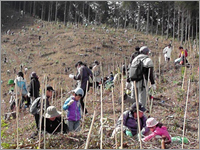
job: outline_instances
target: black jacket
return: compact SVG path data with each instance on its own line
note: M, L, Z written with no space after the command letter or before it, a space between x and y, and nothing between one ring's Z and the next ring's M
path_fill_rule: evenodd
M35 98L39 97L40 83L38 79L39 78L33 78L35 77L31 78L30 87L29 91L30 95L30 96Z

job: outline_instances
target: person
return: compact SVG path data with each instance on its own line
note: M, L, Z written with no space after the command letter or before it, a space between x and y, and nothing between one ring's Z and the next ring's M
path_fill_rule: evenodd
M36 73L34 72L32 72L31 75L31 81L29 87L29 91L28 96L31 97L32 101L33 101L37 98L39 97L40 85L39 79Z
M89 86L88 89L86 89L87 85L87 81L89 85L89 78L92 78L93 80L93 74L91 70L81 61L79 61L75 64L75 68L76 67L78 72L77 75L75 75L69 74L69 78L71 78L78 81L77 89L78 88L82 88L84 92L84 94L80 100L82 110L84 113L84 101L83 101L85 96L86 90L89 91ZM89 113L88 112L86 108L85 110L85 114Z
M148 55L150 51L148 47L146 46L142 46L139 51L140 53L137 57L136 56L132 62L133 65L136 61L141 60L143 59L142 64L143 62L143 72L144 78L142 80L136 81L136 86L138 101L142 103L142 104L146 109L146 102L147 96L146 89L146 85L148 85L147 80L148 82L148 73L149 75L149 79L151 83L151 88L152 86L153 90L156 90L156 86L154 76L153 70L154 72L154 67L152 59L148 57ZM132 86L131 89L131 98L133 98L135 102L135 94L134 86ZM135 82L131 81L131 84L134 85L134 83Z
M151 117L152 118L148 118L146 121L146 126L150 129L151 133L143 138L142 139L143 142L145 142L149 141L154 138L165 138L165 144L167 144L171 143L171 137L167 130L167 127L165 126L163 126L163 124L158 122L156 119Z
M69 131L80 131L80 127L81 111L80 104L79 100L84 96L84 90L83 92L82 88L77 88L73 91L73 95L66 100L63 106L63 110L68 110L67 116L68 122Z
M101 78L100 75L101 75L99 63L96 59L94 62L94 67L93 65L92 70L94 78L95 87L99 87L99 83L101 82Z
M17 73L17 76L15 80L14 79L14 83L17 85L17 91L16 91L18 96L20 96L21 94L22 98L22 99L20 103L20 109L21 109L24 102L27 104L25 104L26 106L24 107L29 107L30 103L30 100L27 94L28 92L27 93L26 80L25 81L24 76L23 71L22 73L21 71Z
M46 128L45 130L46 132L51 134L61 132L61 113L59 110L58 112L55 106L49 106L47 109L42 121L42 129L44 132L44 119L46 119ZM69 131L68 125L66 124L65 123L63 118L63 133L68 133Z
M175 64L179 63L181 65L185 65L183 64L188 63L187 57L188 55L187 50L184 50L182 46L179 47L180 53L179 54L179 58L175 59Z
M171 57L171 53L172 49L171 48L171 44L168 45L168 46L163 49L163 51L164 57L166 62L169 62Z
M122 116L123 114L123 131L126 135L131 136L137 135L138 130L137 111L137 107L136 103L133 103L129 110L126 111L121 115L117 122L117 124L114 130L113 131L111 138L113 138L116 133L121 130L121 124ZM141 130L146 127L146 122L147 118L144 114L144 113L146 110L142 104L140 103L138 104L139 110L140 126L140 128Z
M10 95L11 95L9 102L10 103L10 107L11 111L14 111L15 109L15 95L14 90L15 84L13 79L9 79L8 82L9 87L10 85L9 94Z
M30 108L30 113L34 115L36 125L37 131L32 134L31 138L35 138L33 137L37 136L40 126L39 121L40 123L40 113L41 97L38 97L38 98L34 100ZM46 88L46 92L45 95L42 95L43 101L43 112L50 106L50 102L49 102L51 98L54 91L55 91L52 86L48 85ZM46 102L46 106L45 108L45 104Z
M130 58L129 65L130 66L134 58L138 56L140 54L139 49L140 51L140 47L138 46L135 47L135 52L132 53Z

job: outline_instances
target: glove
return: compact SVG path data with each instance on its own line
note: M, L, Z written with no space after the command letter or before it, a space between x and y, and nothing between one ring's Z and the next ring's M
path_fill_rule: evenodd
M69 74L69 78L73 79L74 77L74 75L70 74Z
M133 136L130 130L126 130L126 135L132 137Z
M66 105L70 106L74 101L75 100L70 100L70 102Z
M156 85L154 83L152 86L153 90L156 90Z
M30 97L30 93L28 93L27 96Z

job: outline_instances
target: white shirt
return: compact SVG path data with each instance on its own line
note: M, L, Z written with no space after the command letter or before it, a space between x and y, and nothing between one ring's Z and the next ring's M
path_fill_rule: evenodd
M167 55L164 55L168 58L171 58L171 50L172 52L171 47L169 48L168 46L163 49L163 53Z

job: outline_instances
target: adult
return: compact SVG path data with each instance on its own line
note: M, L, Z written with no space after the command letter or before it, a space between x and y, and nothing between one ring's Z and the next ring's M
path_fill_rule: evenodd
M66 123L65 125L64 118L61 123L61 113L59 110L58 112L55 106L49 106L46 111L46 115L45 113L43 120L42 121L42 130L44 130L44 119L46 119L46 127L45 131L48 131L46 132L52 134L54 133L61 132L61 124L63 121L63 133L68 133L69 131L68 125Z
M94 80L95 87L99 87L99 83L101 82L101 75L99 63L96 59L94 62L94 66L92 68L93 75L94 77L93 82Z
M82 88L84 92L84 94L82 98L80 100L81 105L82 109L83 113L84 111L84 103L83 101L85 96L86 90L88 91L89 89L90 88L86 89L87 85L87 80L89 83L89 77L93 78L93 74L91 70L81 61L78 61L75 65L75 66L77 69L77 74L75 75L69 74L69 78L71 78L78 81L77 89L78 88ZM86 108L85 110L85 114L89 113L88 112Z
M172 49L171 48L171 44L168 45L168 46L163 49L163 51L164 57L166 62L169 62L171 58L171 53Z
M128 110L124 112L123 113L118 120L115 129L114 129L111 137L115 137L114 136L117 132L121 130L121 126L122 116L123 114L123 132L127 135L133 136L137 134L138 132L138 128L137 111L137 107L136 103L133 103L129 110ZM144 114L145 110L146 110L140 102L139 104L139 112L140 124L140 128L141 130L146 127L146 122L147 118Z
M139 51L140 53L132 62L133 65L137 60L142 60L143 66L143 72L144 78L138 81L136 81L136 86L138 101L142 103L142 104L146 109L146 100L147 98L146 85L148 85L147 80L148 82L148 76L149 74L149 79L153 88L153 90L156 90L156 87L154 78L154 74L153 72L154 68L153 61L148 56L150 50L149 49L147 46L142 46ZM130 95L136 95L133 93L135 92L134 87L133 85L131 91L132 94ZM135 96L130 98L134 98L135 101ZM133 80L132 83L133 84L134 84Z
M32 101L36 100L35 99L39 97L40 84L39 79L36 73L34 72L32 72L31 75L31 81L29 87L29 91L28 96L31 97Z
M16 91L18 96L23 96L21 97L22 99L20 103L20 110L22 107L22 105L25 101L27 106L27 108L30 104L30 100L27 95L28 91L27 93L26 80L25 81L24 76L23 71L22 73L21 71L17 73L17 76L15 80L14 81L14 82L17 86L17 91Z
M33 133L31 137L35 137L38 133L40 125L39 123L40 121L40 109L41 101L41 97L37 97L39 98L35 99L30 108L30 114L31 112L34 116L37 130L35 130L37 131ZM51 88L53 87L48 85L46 88L46 92L45 95L42 96L43 100L43 113L50 105L49 100L51 99L52 95L52 94L54 90L55 89ZM46 106L45 108L45 104L46 102Z
M129 62L131 66L131 64L134 58L138 56L140 54L139 49L140 51L140 47L138 46L135 47L135 52L132 53L130 58L130 62Z

